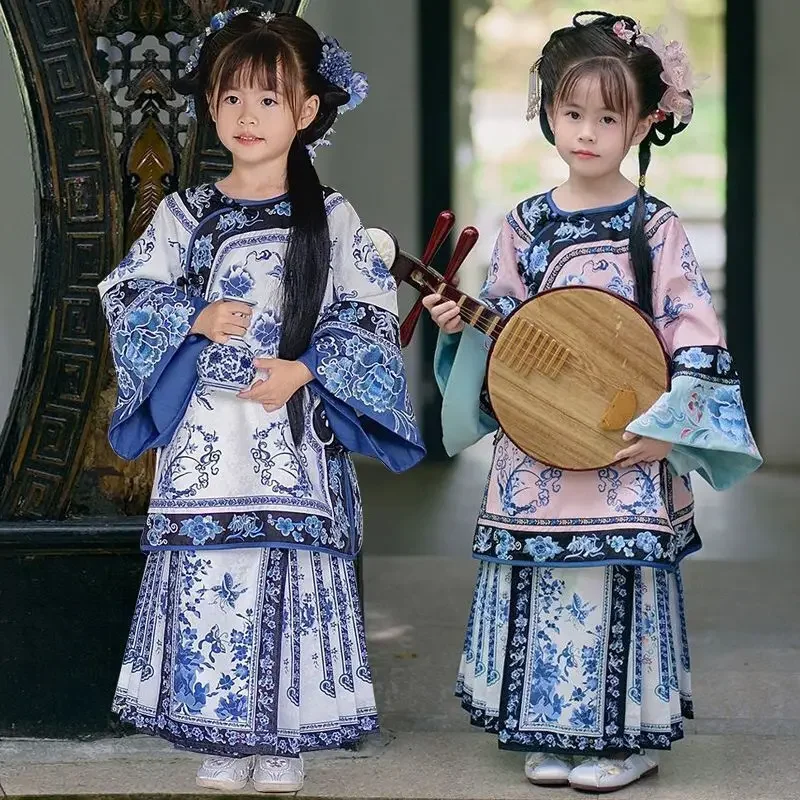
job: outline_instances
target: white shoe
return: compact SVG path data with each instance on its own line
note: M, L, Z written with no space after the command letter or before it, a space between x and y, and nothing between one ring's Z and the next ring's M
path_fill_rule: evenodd
M253 775L253 783L256 791L266 793L287 793L296 792L303 788L304 781L304 772L302 756L294 758L288 758L276 756L258 756Z
M543 786L568 786L570 774L573 768L572 758L567 756L561 757L550 754L533 752L527 754L525 761L525 775L532 784Z
M241 758L222 757L207 757L198 770L196 780L197 785L201 787L224 790L241 790L247 785L251 774L252 766L252 757Z
M649 754L634 754L624 760L594 759L588 761L575 767L569 775L569 783L574 790L602 793L612 792L629 785L645 777L656 774L658 770L658 760Z

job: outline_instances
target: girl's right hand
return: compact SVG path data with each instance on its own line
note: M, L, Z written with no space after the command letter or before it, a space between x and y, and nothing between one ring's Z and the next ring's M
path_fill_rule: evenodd
M247 304L234 301L220 300L209 304L197 317L191 329L190 333L202 335L215 343L226 344L231 336L243 336L247 331L252 313L251 307Z
M435 294L424 296L422 302L424 307L428 309L435 324L444 332L450 334L461 332L465 326L464 322L460 319L460 310L455 301L448 300L444 300L441 295Z

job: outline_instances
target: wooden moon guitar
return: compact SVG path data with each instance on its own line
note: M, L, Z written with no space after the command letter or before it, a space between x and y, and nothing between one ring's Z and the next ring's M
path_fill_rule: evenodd
M634 304L604 289L578 286L547 290L522 303L505 318L449 284L479 236L475 228L464 229L443 276L428 265L453 226L454 219L450 211L441 214L422 261L401 251L391 233L377 227L367 231L397 281L405 281L423 294L437 293L458 303L462 320L491 338L487 372L487 387L493 413L506 434L519 449L540 462L565 470L597 470L613 464L615 455L628 444L621 438L628 423L651 407L669 385L669 361L655 328ZM419 315L419 300L401 329L401 344L407 346Z

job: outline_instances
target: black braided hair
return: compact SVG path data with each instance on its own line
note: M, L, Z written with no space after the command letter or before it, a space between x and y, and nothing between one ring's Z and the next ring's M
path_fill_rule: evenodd
M307 129L298 132L288 154L288 192L291 205L291 231L286 255L282 294L281 333L278 355L281 359L295 360L308 348L323 300L329 272L331 245L322 187L306 147L324 135L336 119L339 107L350 101L348 92L324 79L318 71L322 53L322 43L318 34L307 22L291 14L278 14L269 23L255 10L236 16L204 41L196 68L174 83L178 92L193 97L198 123L206 124L210 116L209 102L237 83L261 85L268 90L276 91L280 68L289 102L295 103L315 94L320 98L319 111ZM303 393L298 391L288 402L287 411L293 439L298 445L304 434Z
M661 77L663 67L657 53L633 39L629 43L614 32L614 26L621 21L632 31L636 29L636 21L629 17L600 11L584 11L575 15L571 26L556 30L546 44L536 65L541 80L541 103L539 118L543 134L552 145L556 142L547 116L561 99L568 95L579 79L591 75L598 75L606 104L627 116L628 109L635 103L639 119L643 119L657 111L659 102L667 88ZM645 230L646 210L645 178L651 159L652 146L663 146L686 127L686 122L678 123L673 114L667 114L665 118L654 122L639 146L639 185L631 221L630 248L636 283L637 305L652 318L652 257ZM631 87L636 95L631 97Z

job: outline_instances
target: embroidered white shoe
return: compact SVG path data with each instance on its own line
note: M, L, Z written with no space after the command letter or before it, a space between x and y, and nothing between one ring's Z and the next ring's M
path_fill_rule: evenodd
M656 758L646 753L632 755L625 760L593 759L575 767L569 775L569 783L574 790L601 793L612 792L629 785L645 777L656 774L658 770L658 762Z
M202 787L223 790L241 790L248 784L252 769L252 757L241 758L221 757L207 757L198 770L196 780L197 785Z
M258 756L253 775L253 783L256 791L266 793L287 793L296 792L303 788L304 781L304 772L302 756L294 758L288 758L276 756Z
M552 754L531 752L527 754L525 761L525 775L532 784L543 786L568 786L570 774L573 768L573 761L571 757L565 756L557 756Z

